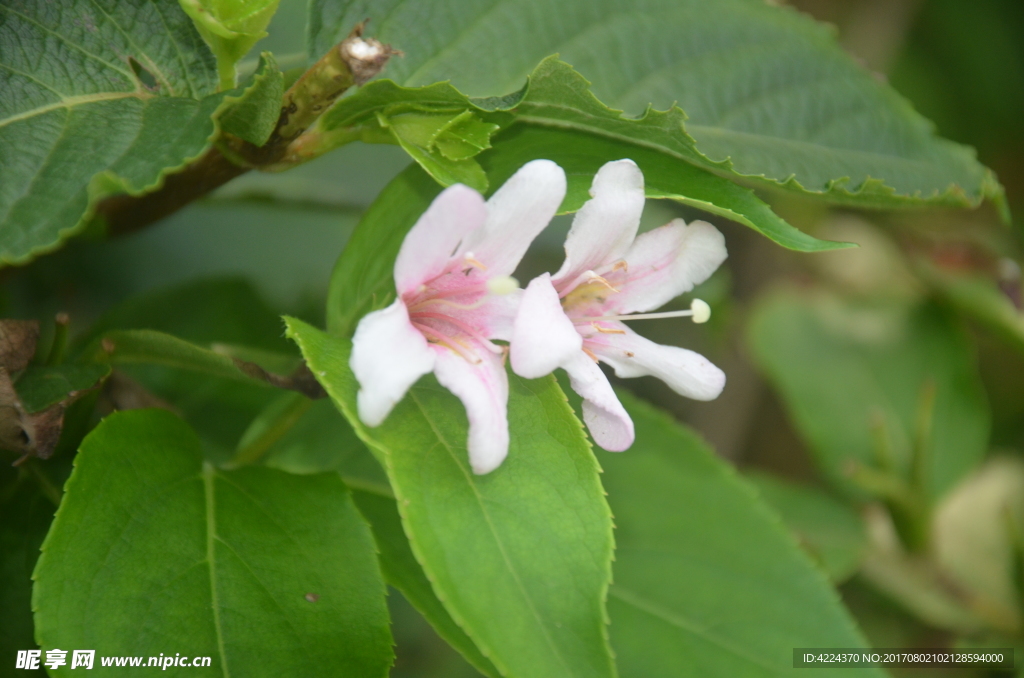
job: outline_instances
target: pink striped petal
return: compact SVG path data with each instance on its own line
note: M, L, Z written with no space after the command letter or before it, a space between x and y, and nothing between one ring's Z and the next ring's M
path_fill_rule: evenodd
M535 160L523 165L487 202L487 216L485 226L466 237L459 254L472 254L475 259L486 265L488 276L511 275L535 238L550 222L565 196L566 186L564 171L551 160Z
M624 257L627 267L610 280L620 292L608 296L606 310L613 314L624 314L654 310L706 280L727 257L724 237L714 226L699 220L688 225L680 218L666 225L638 236Z
M630 417L618 399L606 377L597 364L582 351L578 351L572 358L563 365L570 378L570 384L574 391L584 398L583 407L583 418L595 443L606 450L615 452L622 451L630 447L634 440L634 427Z
M556 288L562 291L587 271L596 271L607 265L611 265L624 256L636 235L644 205L644 179L640 170L632 160L624 159L604 164L595 176L590 192L593 197L577 212L565 244L566 258L561 268L553 278Z
M397 299L390 307L367 314L359 323L354 336L350 365L360 386L357 401L360 419L370 427L380 425L416 380L434 368L435 356L424 337L411 323L404 303Z
M723 390L726 378L723 372L704 357L694 351L672 346L659 345L637 334L620 323L604 323L623 330L624 334L602 334L600 343L587 341L586 346L613 368L619 378L629 378L649 375L660 379L676 392L689 398L706 401L715 399Z
M450 350L436 346L435 374L439 382L459 398L465 407L469 423L469 429L467 446L470 464L475 474L486 474L497 468L507 456L509 441L507 414L508 384L502 356L481 348L475 352L480 356L480 362L474 364Z
M405 237L395 263L394 276L396 287L401 296L416 292L419 286L444 272L461 241L482 226L486 219L486 209L483 197L473 189L460 184L454 184L438 195Z

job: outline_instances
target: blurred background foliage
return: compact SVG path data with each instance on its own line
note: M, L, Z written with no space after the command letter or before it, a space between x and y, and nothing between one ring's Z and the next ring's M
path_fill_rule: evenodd
M681 319L657 321L641 329L654 340L698 349L724 369L730 380L723 396L710 404L685 400L652 378L617 383L695 427L721 455L735 462L830 576L871 642L877 647L1016 646L1021 662L1024 589L1024 326L1020 269L1024 204L1024 16L1015 0L794 0L795 7L835 26L845 47L912 101L950 139L972 145L1004 184L1017 223L1003 227L988 204L977 211L861 212L810 205L784 195L763 195L788 221L821 238L857 242L861 249L819 254L787 252L745 227L710 218L726 235L730 260L695 293L715 309L711 323L697 327ZM251 173L146 230L106 242L87 233L28 266L0 271L0 315L41 320L45 347L57 312L67 312L79 349L101 330L148 327L203 344L246 345L287 362L297 354L282 337L279 315L287 313L320 325L331 268L364 208L410 160L399 147L354 143L283 175ZM167 367L124 366L99 397L100 411L129 402L163 406L183 414L200 434L211 459L245 455L299 474L334 468L371 481L381 472L363 457L338 452L357 448L351 431L326 400L312 402L255 385L182 373ZM47 527L45 499L18 477L42 473L37 464L19 472L4 464L0 466L0 501L20 509L4 512L0 535L6 553L4 577L32 569L35 550ZM398 656L394 677L479 675L438 637L398 592L390 594ZM303 66L304 1L284 0L260 48L273 51L284 69ZM81 402L69 413L61 444L45 470L47 482L59 488L94 404ZM557 268L569 218L560 218L535 244L519 278ZM708 218L673 203L651 201L642 228L659 226L674 217ZM21 617L4 614L6 650L30 646ZM27 615L28 588L3 591L2 607ZM974 676L978 671L925 669L920 676Z

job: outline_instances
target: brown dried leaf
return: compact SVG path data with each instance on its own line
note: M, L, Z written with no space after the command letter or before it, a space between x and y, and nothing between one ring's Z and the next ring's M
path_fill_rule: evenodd
M24 370L35 353L40 331L38 320L0 319L0 366L6 369L9 374Z

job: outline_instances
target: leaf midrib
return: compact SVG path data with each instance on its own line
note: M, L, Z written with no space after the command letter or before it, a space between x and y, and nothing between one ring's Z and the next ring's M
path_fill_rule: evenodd
M215 469L207 462L203 462L202 475L206 508L206 560L208 564L214 622L218 651L221 657L221 664L224 678L231 678L228 668L220 616L220 607L218 591L215 573L215 542L218 538L216 534L215 504L214 495L214 483Z
M98 102L134 98L141 100L151 99L154 95L140 91L130 92L107 92L69 97L64 97L59 101L32 109L27 110L4 119L0 120L0 128L30 118L63 108L72 108Z
M777 667L765 663L760 659L747 653L742 649L710 633L689 620L662 608L656 604L635 593L630 591L620 584L616 584L609 588L609 595L684 632L688 633L712 644L739 658L749 662L776 675L786 675L786 667Z
M409 390L409 397L416 405L440 444L450 456L462 474L472 491L500 554L522 595L530 611L536 620L549 647L554 655L568 673L565 675L575 675L560 652L558 647L551 636L541 616L534 606L533 602L521 580L518 572L512 563L505 549L503 542L498 533L485 506L481 495L469 476L466 469L455 454L453 447L444 437L438 429L414 390ZM469 629L464 627L468 634Z

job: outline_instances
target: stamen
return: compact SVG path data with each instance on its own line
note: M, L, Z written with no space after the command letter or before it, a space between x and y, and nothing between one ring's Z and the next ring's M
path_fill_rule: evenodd
M588 276L588 280L583 284L596 283L602 284L609 288L613 292L617 293L620 291L610 284L606 279L601 276L596 274L591 271Z
M707 322L711 315L711 307L701 299L693 299L690 310L675 311L658 313L600 316L596 317L583 317L575 319L577 323L582 322L625 320L656 319L680 317L692 317L694 323L701 324Z
M464 310L473 310L480 307L487 301L486 297L483 297L477 301L471 304L462 304L441 298L432 298L419 302L409 307L410 314L415 313L417 309L430 304L438 304Z
M468 348L450 337L429 327L420 324L416 324L416 328L430 340L437 344L444 346L458 354L472 364L479 364L483 361Z
M600 326L596 321L590 323L592 327L601 333L612 334L627 334L624 330L613 328L608 328Z
M588 355L595 363L600 362L598 356L585 346L582 349L584 353Z
M449 323L461 330L469 336L482 344L490 351L496 353L500 353L502 348L492 343L474 328L468 324L448 315L428 312L417 312L410 314L410 319L419 318L430 318ZM423 324L417 324L418 327L423 327Z
M486 271L487 266L482 263L475 258L473 252L466 252L463 258L466 263L473 267L477 268L482 271Z

